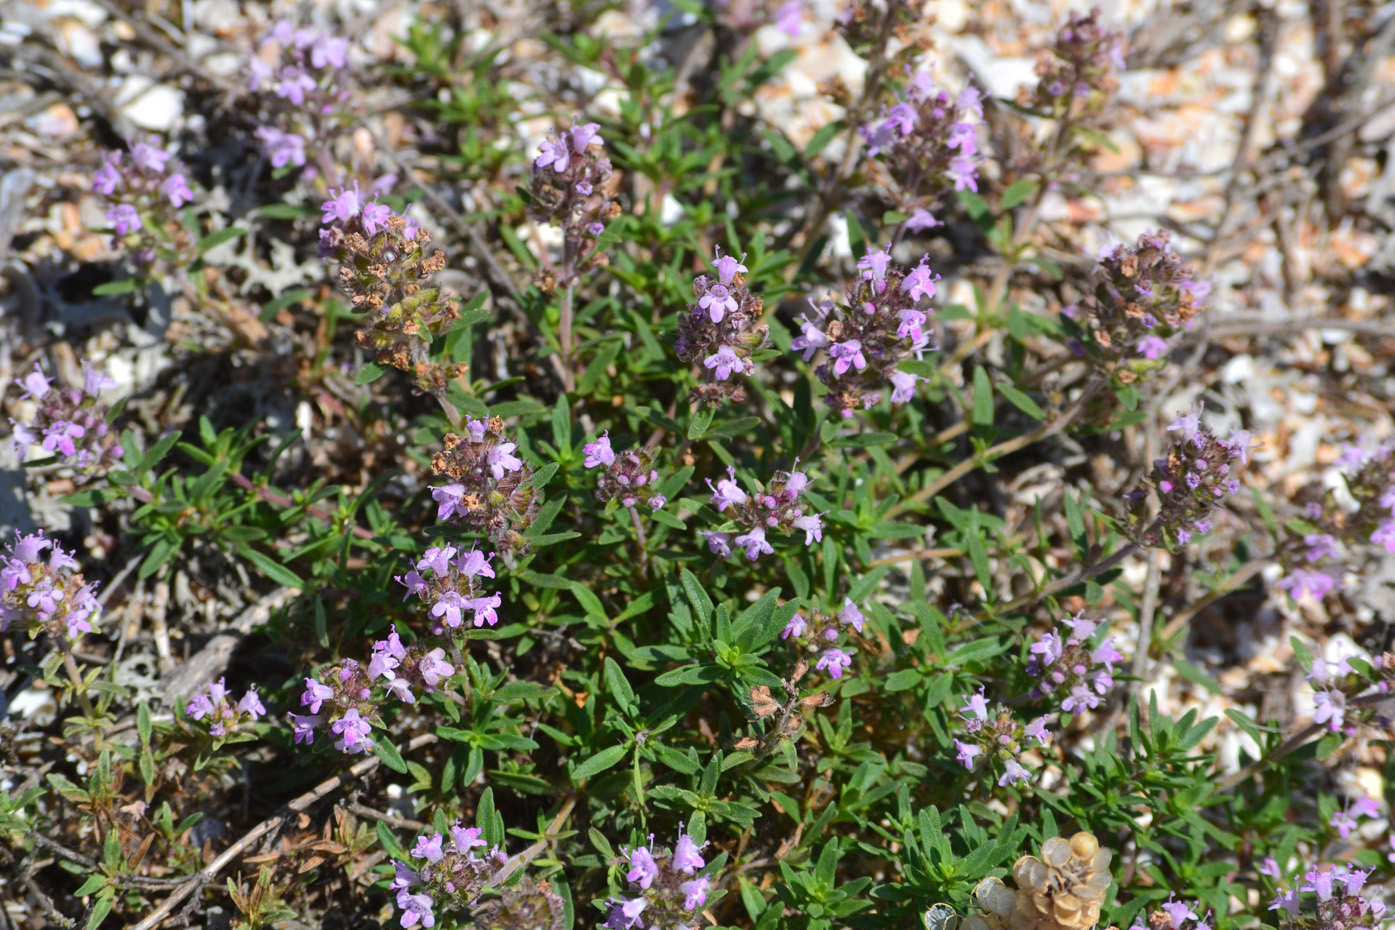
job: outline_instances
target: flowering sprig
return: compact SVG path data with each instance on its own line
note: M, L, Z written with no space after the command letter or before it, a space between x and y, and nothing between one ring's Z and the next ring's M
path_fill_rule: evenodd
M481 578L495 578L494 568L489 564L494 554L487 555L475 550L458 550L452 546L429 548L408 575L395 578L409 589L403 600L416 596L423 604L429 604L433 635L440 635L448 629L453 630L472 623L474 627L496 626L498 622L497 610L501 605L501 594L485 592Z
M1269 906L1269 910L1277 912L1282 926L1296 930L1373 930L1380 927L1385 917L1386 905L1377 894L1363 895L1363 888L1372 871L1346 866L1333 866L1326 869L1314 868L1305 873L1303 883L1292 888L1280 886L1278 894ZM1305 898L1310 892L1314 898Z
M866 618L852 598L845 598L842 608L832 614L814 608L793 615L781 633L781 638L790 641L811 653L819 653L814 665L817 670L823 671L838 680L852 663L854 652L836 645L847 630L862 634Z
M53 380L46 377L37 364L32 372L16 382L25 392L21 399L33 400L35 407L33 417L22 424L11 418L12 444L21 462L26 459L31 447L37 445L75 467L83 476L90 476L116 465L124 453L116 435L108 426L109 409L101 400L101 392L118 386L102 370L85 363L82 387L56 387Z
M449 381L463 374L466 366L431 362L428 356L430 344L442 336L460 314L455 302L430 282L431 276L445 267L445 255L438 250L427 256L428 231L373 198L365 201L356 184L330 192L334 195L322 204L324 228L320 232L321 256L339 263L341 284L354 306L369 313L364 326L355 334L358 344L375 352L377 362L412 373L423 390L442 396Z
M46 634L63 644L75 642L82 634L92 632L103 608L95 596L96 584L86 583L75 558L55 541L40 534L16 535L14 539L0 554L0 633L17 624L24 624L31 638Z
M1369 555L1382 558L1395 552L1395 444L1386 443L1370 451L1350 445L1343 449L1339 461L1346 469L1343 478L1354 507L1343 505L1331 488L1321 488L1321 501L1310 501L1304 516L1290 522L1291 537L1283 549L1285 576L1276 584L1296 599L1307 593L1319 601L1337 587L1349 564Z
M621 849L625 860L615 863L622 868L628 865L625 878L631 886L632 897L611 901L609 915L603 925L608 930L646 930L650 928L696 928L694 913L705 905L710 884L709 877L696 874L706 863L700 852L702 847L680 829L674 850L654 850L652 835L648 846Z
M1003 769L997 783L1000 787L1030 780L1031 774L1019 760L1021 753L1046 743L1050 736L1047 726L1048 717L1042 716L1023 726L1009 709L1000 704L990 707L981 686L978 693L961 696L965 703L958 712L964 724L961 734L965 739L954 738L956 760L969 770L973 770L980 756Z
M1182 546L1211 531L1210 513L1228 496L1238 492L1240 484L1234 473L1247 462L1251 446L1249 431L1233 430L1228 440L1221 440L1201 422L1199 410L1177 417L1166 429L1174 435L1164 457L1156 460L1150 482L1158 494L1161 506L1158 515L1149 523L1145 514L1146 492L1139 487L1125 496L1130 506L1128 516L1129 528L1135 541L1146 546Z
M557 224L563 232L563 253L560 269L549 273L542 282L545 291L574 284L578 275L607 263L605 254L597 248L586 254L586 241L598 239L607 223L621 214L608 182L613 172L612 164L605 154L597 123L578 123L544 141L532 167L530 212L536 219Z
M484 420L467 420L464 424L464 435L448 434L444 437L444 449L433 457L431 466L435 475L448 477L453 483L432 487L432 495L438 505L437 519L444 522L462 523L484 532L502 555L525 552L529 546L521 531L532 524L539 506L539 497L532 485L533 467L515 454L518 446L505 437L503 420L497 417Z
M942 225L931 212L946 191L978 190L978 135L983 116L982 93L970 85L954 96L936 86L929 72L915 72L906 91L872 123L858 127L873 163L882 167L892 183L892 197L900 210L908 215L906 227L913 232Z
M1059 695L1061 711L1075 713L1097 707L1113 685L1114 665L1124 657L1114 649L1112 636L1096 644L1091 643L1098 626L1097 622L1078 614L1064 619L1056 630L1043 634L1031 647L1026 669L1028 675L1038 680L1032 691L1033 699Z
M309 714L291 714L295 742L311 743L318 728L327 728L336 748L349 755L369 751L374 744L371 738L372 729L383 725L378 709L388 693L403 703L416 703L416 691L431 691L455 674L455 668L446 661L444 649L416 645L409 648L402 643L394 626L387 637L373 645L372 656L367 667L350 658L321 676L324 680L306 676L300 703Z
M272 111L270 119L255 132L263 147L263 154L277 169L290 165L303 168L307 163L307 148L328 151L336 127L345 124L350 98L348 83L350 39L319 30L297 27L291 21L278 21L260 44L257 54L249 57L246 71L250 92L263 94Z
M595 498L604 505L617 500L623 507L633 510L641 502L652 511L660 510L668 501L655 487L660 475L653 467L654 455L649 449L641 447L617 453L613 450L607 431L593 442L583 446L584 464L588 469L601 468Z
M103 153L101 166L93 173L92 188L104 200L104 214L113 231L113 248L124 249L143 274L150 274L159 258L172 268L184 266L196 256L193 238L180 221L178 211L195 199L186 175L173 160L173 154L148 139L131 143L129 153L114 150Z
M754 355L770 345L768 326L760 322L763 302L746 288L744 275L748 270L743 261L718 251L712 266L717 275L701 274L693 282L694 302L679 317L679 335L674 347L681 361L695 363L700 382L692 391L693 402L709 404L744 401L746 394L737 376L752 376L755 371Z
M185 706L185 711L190 719L201 722L211 737L224 738L236 732L243 724L255 722L265 715L266 711L255 689L249 689L240 700L234 702L225 685L225 678L220 678L215 682L211 682L189 700Z
M1099 370L1107 372L1118 384L1132 384L1164 366L1170 347L1169 339L1190 327L1211 287L1207 282L1198 281L1193 273L1170 248L1170 234L1164 231L1141 235L1135 247L1111 242L1100 248L1093 274L1093 289L1077 303L1063 309L1064 316L1074 323L1075 338L1072 344L1076 351L1090 356Z
M816 320L802 317L801 334L790 344L793 351L802 352L806 363L822 348L827 358L813 373L829 389L825 401L845 418L851 417L854 410L871 407L881 399L878 388L890 384L892 403L910 402L920 377L896 367L911 358L920 359L930 347L927 311L920 302L935 296L938 277L928 267L928 255L912 270L895 265L888 250L869 250L859 262L860 278L846 289L846 304L836 305L830 301L814 305Z
M748 493L737 484L734 469L729 467L727 478L719 479L715 487L707 480L714 493L710 503L732 523L745 530L702 531L711 552L724 558L732 554L732 544L744 551L750 561L774 552L766 536L769 530L791 533L804 532L806 546L822 540L823 523L821 514L809 512L807 503L800 497L811 479L800 471L776 473L766 488Z
M1098 125L1119 85L1119 74L1125 70L1125 40L1122 33L1104 28L1100 21L1102 11L1097 7L1084 14L1073 13L1059 31L1051 48L1039 54L1036 69L1038 80L1035 88L1025 91L1022 103L1029 108L1059 120L1070 120L1074 125Z
M445 835L437 831L419 836L410 853L414 861L410 863L394 860L396 874L389 888L396 893L396 903L401 910L400 925L406 930L417 925L430 929L436 922L435 909L456 910L473 906L508 859L499 846L489 849L480 827L463 827L458 819Z

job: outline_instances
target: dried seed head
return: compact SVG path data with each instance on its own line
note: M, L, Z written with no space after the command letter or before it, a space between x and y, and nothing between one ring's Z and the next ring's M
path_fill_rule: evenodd
M1024 856L1014 864L1013 873L1018 889L1007 916L1009 930L1087 930L1098 921L1101 901L1112 880L1108 870L1112 852L1101 848L1096 837L1081 831L1068 840L1052 836L1044 841L1040 857ZM979 902L992 914L1000 914L1008 901L986 882L980 885Z

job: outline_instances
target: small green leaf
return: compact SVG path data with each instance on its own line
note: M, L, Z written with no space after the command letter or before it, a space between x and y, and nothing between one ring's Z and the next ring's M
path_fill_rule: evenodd
M573 771L572 776L574 780L591 777L614 767L626 754L630 745L626 743L604 749L593 755L576 767Z
M974 370L973 380L974 386L972 405L972 423L977 428L992 427L994 416L994 407L992 381L986 369L981 365Z
M1040 181L1035 178L1022 178L1015 182L1004 191L1000 204L1002 210L1009 210L1033 196L1040 187Z
M109 282L95 286L92 290L93 296L117 296L132 293L140 287L141 280L132 278L119 281Z
M1031 397L1012 386L1001 382L997 387L998 391L1011 403L1024 413L1036 420L1041 420L1045 419L1045 413Z
M387 766L393 770L406 775L409 771L407 764L396 747L390 740L381 739L374 746L374 752L383 762Z
M389 370L388 366L379 365L378 363L369 361L365 363L355 377L355 384L362 385L372 383L381 377Z
M304 590L306 586L304 581L293 571L257 550L245 545L239 545L237 549L238 553L256 566L269 578L279 584Z
M204 254L223 243L246 234L247 230L240 227L230 227L212 233L199 239L196 244L196 248L200 255Z

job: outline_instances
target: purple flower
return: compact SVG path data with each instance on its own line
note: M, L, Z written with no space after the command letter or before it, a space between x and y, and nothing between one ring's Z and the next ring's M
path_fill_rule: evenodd
M265 715L266 711L255 690L249 690L237 704L237 711L248 714L255 720Z
M523 465L522 460L511 453L517 448L516 443L502 442L495 445L488 453L487 460L496 481L502 479L505 473L519 471Z
M725 479L719 479L715 487L711 502L720 514L727 506L744 505L749 499L747 495L736 483L734 479L734 470L729 467L728 472L729 477ZM707 483L712 487L710 478Z
M296 106L303 106L305 102L305 94L316 89L316 81L300 69L294 66L288 66L282 69L279 82L275 90L276 95L289 101Z
M1306 556L1307 562L1314 562L1326 557L1337 557L1336 540L1329 534L1306 534L1303 541L1309 548Z
M1181 431L1185 440L1191 440L1197 435L1200 427L1200 416L1204 408L1204 400L1198 409L1177 417L1166 427L1167 431Z
M170 200L172 206L177 209L193 200L193 194L187 185L185 177L182 173L176 172L167 177L159 186L159 190Z
M462 853L468 853L472 848L483 847L488 845L482 837L482 831L479 827L463 828L457 820L455 824L450 830L456 851Z
M385 226L391 215L391 210L387 205L379 203L376 199L363 207L361 213L361 220L365 233L370 236L375 235L379 228Z
M628 854L632 866L625 879L630 882L638 882L641 888L648 889L658 875L658 867L652 856L651 852L646 847L639 847Z
M123 236L130 232L137 231L144 227L139 214L133 205L125 204L119 204L107 210L106 219L112 224L115 235Z
M1314 723L1321 725L1325 724L1330 732L1336 732L1340 730L1344 719L1345 707L1345 695L1339 690L1317 691L1314 696L1315 711L1313 717Z
M432 909L433 901L427 894L413 894L404 889L397 894L397 904L403 911L400 919L402 930L408 930L419 923L425 928L434 927L435 919Z
M836 648L828 648L823 651L815 666L819 670L825 670L835 679L841 678L844 670L851 665L852 658L850 653Z
M497 608L501 605L501 596L496 593L490 597L482 597L471 600L469 605L475 614L473 620L475 628L481 627L486 624L494 627L498 622Z
M835 374L841 375L851 367L861 370L865 368L867 363L859 340L847 340L847 341L834 344L829 350L829 355L835 359L834 370Z
M998 780L997 785L1002 786L1009 786L1021 781L1026 781L1030 779L1030 773L1014 759L1008 759L1005 763L1004 773Z
M554 172L561 173L566 171L570 161L570 152L564 139L545 139L540 146L540 155L534 160L533 169L535 174L545 168L550 166Z
M928 260L928 255L922 257L920 264L910 271L902 282L901 290L908 293L913 302L923 298L932 298L936 292L936 283L940 276L933 274L927 264ZM901 338L905 338L903 334L897 333ZM922 314L922 323L924 318Z
M1174 896L1160 906L1168 915L1174 928L1179 928L1186 919L1198 920L1201 918L1191 908L1183 902L1173 900Z
M327 223L333 221L341 223L345 223L358 215L362 207L356 181L353 187L341 187L337 193L331 189L332 198L322 204L322 222Z
M1276 860L1271 857L1264 858L1260 865L1256 867L1258 873L1269 877L1278 878L1282 872Z
M94 173L92 182L93 190L105 196L111 196L122 181L122 177L116 166L120 162L120 152L108 152L103 155L103 162L100 168Z
M274 168L280 168L292 163L298 166L306 165L305 139L299 134L282 132L274 127L266 126L258 129L255 135L262 141L263 151Z
M205 716L213 711L213 705L208 695L204 694L198 694L190 700L185 709L188 716L195 720L200 720Z
M462 554L455 564L456 569L461 573L469 577L477 577L481 576L492 578L496 577L495 572L488 561L493 555L486 556L483 552L473 549Z
M438 504L438 521L444 521L450 518L455 512L464 510L460 506L465 490L462 484L453 484L445 486L431 488L433 498Z
M892 261L890 253L885 250L873 251L869 246L866 255L858 261L857 266L862 272L863 280L877 282L884 280L886 272Z
M732 553L730 546L730 534L712 531L700 531L707 541L710 552L722 558L730 557Z
M1321 571L1297 569L1289 572L1287 576L1277 582L1276 586L1288 590L1290 596L1296 599L1306 594L1310 594L1319 601L1337 586L1337 581L1333 576Z
M1282 909L1293 915L1299 912L1301 905L1298 890L1285 890L1281 889L1278 895L1269 906L1268 910L1275 910Z
M331 687L319 683L316 679L308 677L305 680L306 689L301 699L302 705L307 706L312 714L319 714L323 701L332 700L335 693Z
M954 741L957 751L956 760L963 764L966 769L972 770L975 757L981 753L982 749L976 745L965 743L956 738Z
M164 172L166 163L171 156L168 152L145 143L137 143L131 150L132 161L138 169L147 174L158 175Z
M839 622L845 624L852 624L858 633L862 632L865 618L856 605L850 598L845 598L845 604L838 614Z
M1343 811L1338 811L1334 813L1329 821L1329 825L1339 832L1340 837L1345 838L1358 826L1356 819L1347 812Z
M311 48L310 58L312 66L318 69L322 69L329 65L339 69L345 67L349 40L345 38L331 36L322 34L315 41Z
M430 569L436 576L444 576L448 574L451 560L456 554L457 550L453 546L433 547L427 549L420 560L414 566L419 571Z
M1382 545L1388 553L1395 553L1395 518L1383 522L1371 536L1369 541Z
M340 718L332 723L330 729L341 737L334 744L335 748L347 753L366 751L371 745L367 738L371 732L371 726L367 720L362 719L357 709L351 708Z
M708 311L711 320L715 323L720 323L727 313L735 313L738 309L738 304L727 287L721 283L710 285L708 289L698 301L699 307Z
M1168 343L1163 339L1154 335L1148 335L1139 340L1137 347L1140 354L1151 360L1157 359L1168 351Z
M51 380L44 376L38 363L34 364L34 372L27 375L22 379L17 379L16 383L25 391L20 400L32 398L38 400L44 397L50 389Z
M905 222L905 226L908 231L917 232L943 225L941 221L937 220L930 211L922 207L917 207Z
M731 286L735 276L738 272L743 273L749 271L743 263L745 256L744 252L741 262L729 255L723 257L718 249L716 258L713 263L718 275L720 286ZM714 317L714 322L720 322L719 318Z
M684 895L684 906L686 910L693 910L704 905L706 900L706 894L709 884L709 879L705 877L701 877L682 883L679 887L680 892Z
M611 446L607 430L594 442L585 444L582 450L585 456L584 462L585 468L592 468L603 465L609 466L615 463L615 454Z
M320 715L300 715L292 713L288 715L292 721L293 734L295 744L313 742L315 728L324 721Z
M787 639L792 636L798 637L803 635L807 629L807 622L800 614L796 613L791 618L781 633L781 639Z
M619 907L621 923L616 924L624 930L632 930L641 920L640 916L648 903L645 897L641 896L636 898L623 901Z
M808 362L819 349L829 346L830 342L825 334L813 323L805 315L801 315L801 335L795 338L791 343L791 350L796 351L803 351L803 361Z
M451 628L458 628L462 622L462 611L470 606L469 602L459 591L443 591L429 612L432 617L444 617L444 623Z
M823 525L820 514L809 514L797 518L792 521L792 525L795 529L804 531L806 535L805 545L809 546L822 540Z
M1030 648L1030 652L1041 657L1042 667L1049 667L1062 657L1064 646L1059 636L1052 633L1045 633L1038 642L1033 644Z
M422 657L418 665L418 671L428 688L437 687L441 681L452 676L455 672L454 667L445 661L445 653L443 648L437 647Z
M968 719L972 717L981 720L987 720L989 715L987 700L984 694L985 689L981 686L978 693L973 695L960 695L966 700L966 704L960 709L961 715Z
M776 28L791 37L797 37L804 5L802 0L789 0L777 10L774 24Z
M45 450L56 453L60 452L67 457L76 454L76 445L73 440L82 438L86 433L86 428L74 422L60 420L53 423L45 429L42 446Z
M444 857L443 842L444 838L441 833L437 832L430 837L423 835L419 837L410 854L418 858L424 858L433 863L440 861Z
M754 561L762 554L773 554L773 548L766 540L764 527L754 527L745 534L736 536L734 541L737 546L743 548L748 559Z
M960 191L967 189L977 193L977 173L973 162L969 157L960 156L952 160L949 169L949 173L954 182L955 190Z
M568 130L568 140L573 151L579 154L584 154L590 144L604 145L603 141L599 136L599 123L588 123L578 126L574 126Z
M87 362L83 362L84 378L83 392L91 398L97 399L101 391L118 387L117 382L105 374L103 370L92 365Z
M723 345L719 347L718 351L704 359L704 367L710 370L714 370L717 380L724 381L735 371L740 372L744 370L744 364L731 347Z
M1045 744L1049 738L1049 734L1046 728L1047 716L1042 716L1035 719L1024 728L1024 735L1037 740L1038 744Z

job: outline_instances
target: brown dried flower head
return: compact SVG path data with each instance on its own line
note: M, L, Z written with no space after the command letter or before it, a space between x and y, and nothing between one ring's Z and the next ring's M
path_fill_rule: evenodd
M1014 892L996 878L985 879L975 890L975 896L985 913L966 920L966 930L1087 930L1098 922L1102 899L1112 880L1109 870L1112 851L1101 848L1093 834L1081 831L1068 840L1052 836L1043 843L1041 857L1023 856L1013 866L1013 876L1018 888Z

